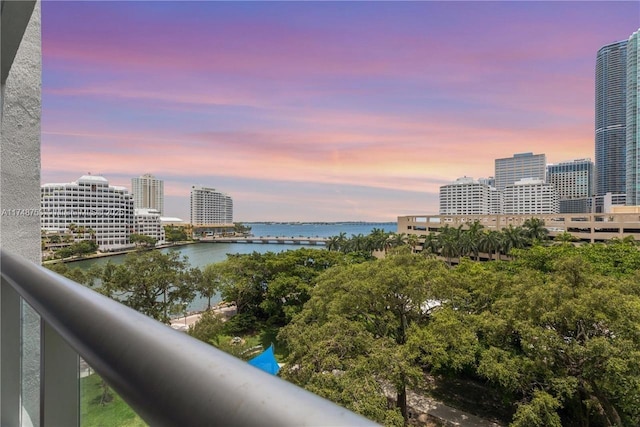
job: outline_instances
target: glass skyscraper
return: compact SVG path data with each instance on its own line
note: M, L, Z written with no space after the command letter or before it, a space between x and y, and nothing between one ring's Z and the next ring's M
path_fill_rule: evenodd
M626 107L626 186L627 194L626 203L633 206L640 204L640 115L638 114L640 110L639 82L640 76L639 70L640 64L640 29L634 33L630 37L627 44L627 49L626 88L627 92Z
M610 192L615 194L626 193L626 116L627 102L626 98L627 76L627 41L621 41L601 47L597 54L595 84L595 157L596 179L596 195L603 195Z

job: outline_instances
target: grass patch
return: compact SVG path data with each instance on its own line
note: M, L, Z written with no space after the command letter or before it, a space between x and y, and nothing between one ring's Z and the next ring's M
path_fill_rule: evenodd
M84 427L146 427L147 425L127 404L126 402L111 389L109 391L111 399L106 399L101 404L103 393L102 380L97 374L93 374L81 379L81 425Z

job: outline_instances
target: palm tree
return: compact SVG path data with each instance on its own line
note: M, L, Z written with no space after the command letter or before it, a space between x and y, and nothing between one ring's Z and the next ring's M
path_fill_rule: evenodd
M440 249L440 245L438 235L434 233L430 233L425 236L423 244L423 250L422 248L423 253L430 254L438 254Z
M466 243L470 253L474 255L476 261L479 260L479 255L484 226L476 219L468 228L465 232L467 243Z
M346 232L340 232L338 236L338 250L345 252L347 251L347 246L348 240L346 236Z
M526 239L523 228L519 227L513 227L510 223L510 225L502 230L502 253L506 255L513 249L520 249L525 247L527 239Z
M493 260L493 256L499 249L501 245L501 233L495 230L489 230L491 231L483 232L480 238L480 250L488 254L489 256L489 260L492 261Z
M555 236L554 241L559 243L556 244L562 245L566 245L571 244L571 242L577 241L578 239L570 233L564 231Z
M326 246L329 251L338 251L340 247L340 240L338 236L330 236L326 242Z
M373 228L371 232L367 237L369 241L369 246L373 252L374 249L379 251L384 250L386 240L389 234L382 229L377 228Z
M410 234L409 236L408 234L406 241L407 243L411 248L412 253L415 252L415 248L418 246L419 242L419 238L418 236L414 234Z
M365 236L361 233L357 234L359 235L352 235L349 246L352 251L357 251L355 252L363 251L367 250L367 240Z
M524 222L523 227L525 235L527 238L531 239L532 243L541 242L547 239L549 234L548 229L543 226L545 225L544 220L538 218L529 218Z
M462 230L459 228L456 234L457 234L459 253L460 257L466 257L473 253L473 243L470 235L467 230Z
M439 239L441 250L441 255L446 258L449 266L452 266L452 258L456 257L460 257L461 231L461 227L453 228L446 225L441 230L438 237Z
M406 244L406 234L404 233L391 233L387 240L387 247L390 247L389 248L402 246Z

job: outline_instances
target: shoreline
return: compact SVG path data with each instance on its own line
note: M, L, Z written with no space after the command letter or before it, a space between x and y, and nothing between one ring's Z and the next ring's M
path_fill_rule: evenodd
M138 251L140 249L134 248L109 252L103 252L90 255L83 257L69 258L63 259L43 260L42 265L50 264L63 263L72 263L78 261L82 261L90 259L107 257L111 256L122 255ZM180 242L164 244L145 250L152 250L168 248L174 247L185 246L193 244L200 243L200 241L184 241Z

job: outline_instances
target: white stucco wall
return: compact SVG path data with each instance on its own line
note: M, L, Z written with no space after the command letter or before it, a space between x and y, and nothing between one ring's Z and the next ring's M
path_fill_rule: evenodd
M0 152L0 244L3 248L23 256L36 263L40 263L40 154L41 80L40 6L38 2L35 8L3 90L3 103Z
M2 88L2 121L0 128L0 245L3 249L20 255L36 263L40 264L40 220L39 216L40 198L41 66L41 23L40 2L35 7L5 84ZM23 404L35 426L39 424L39 318L29 309L25 309L23 313L24 318L23 379ZM30 425L26 418L22 425Z

